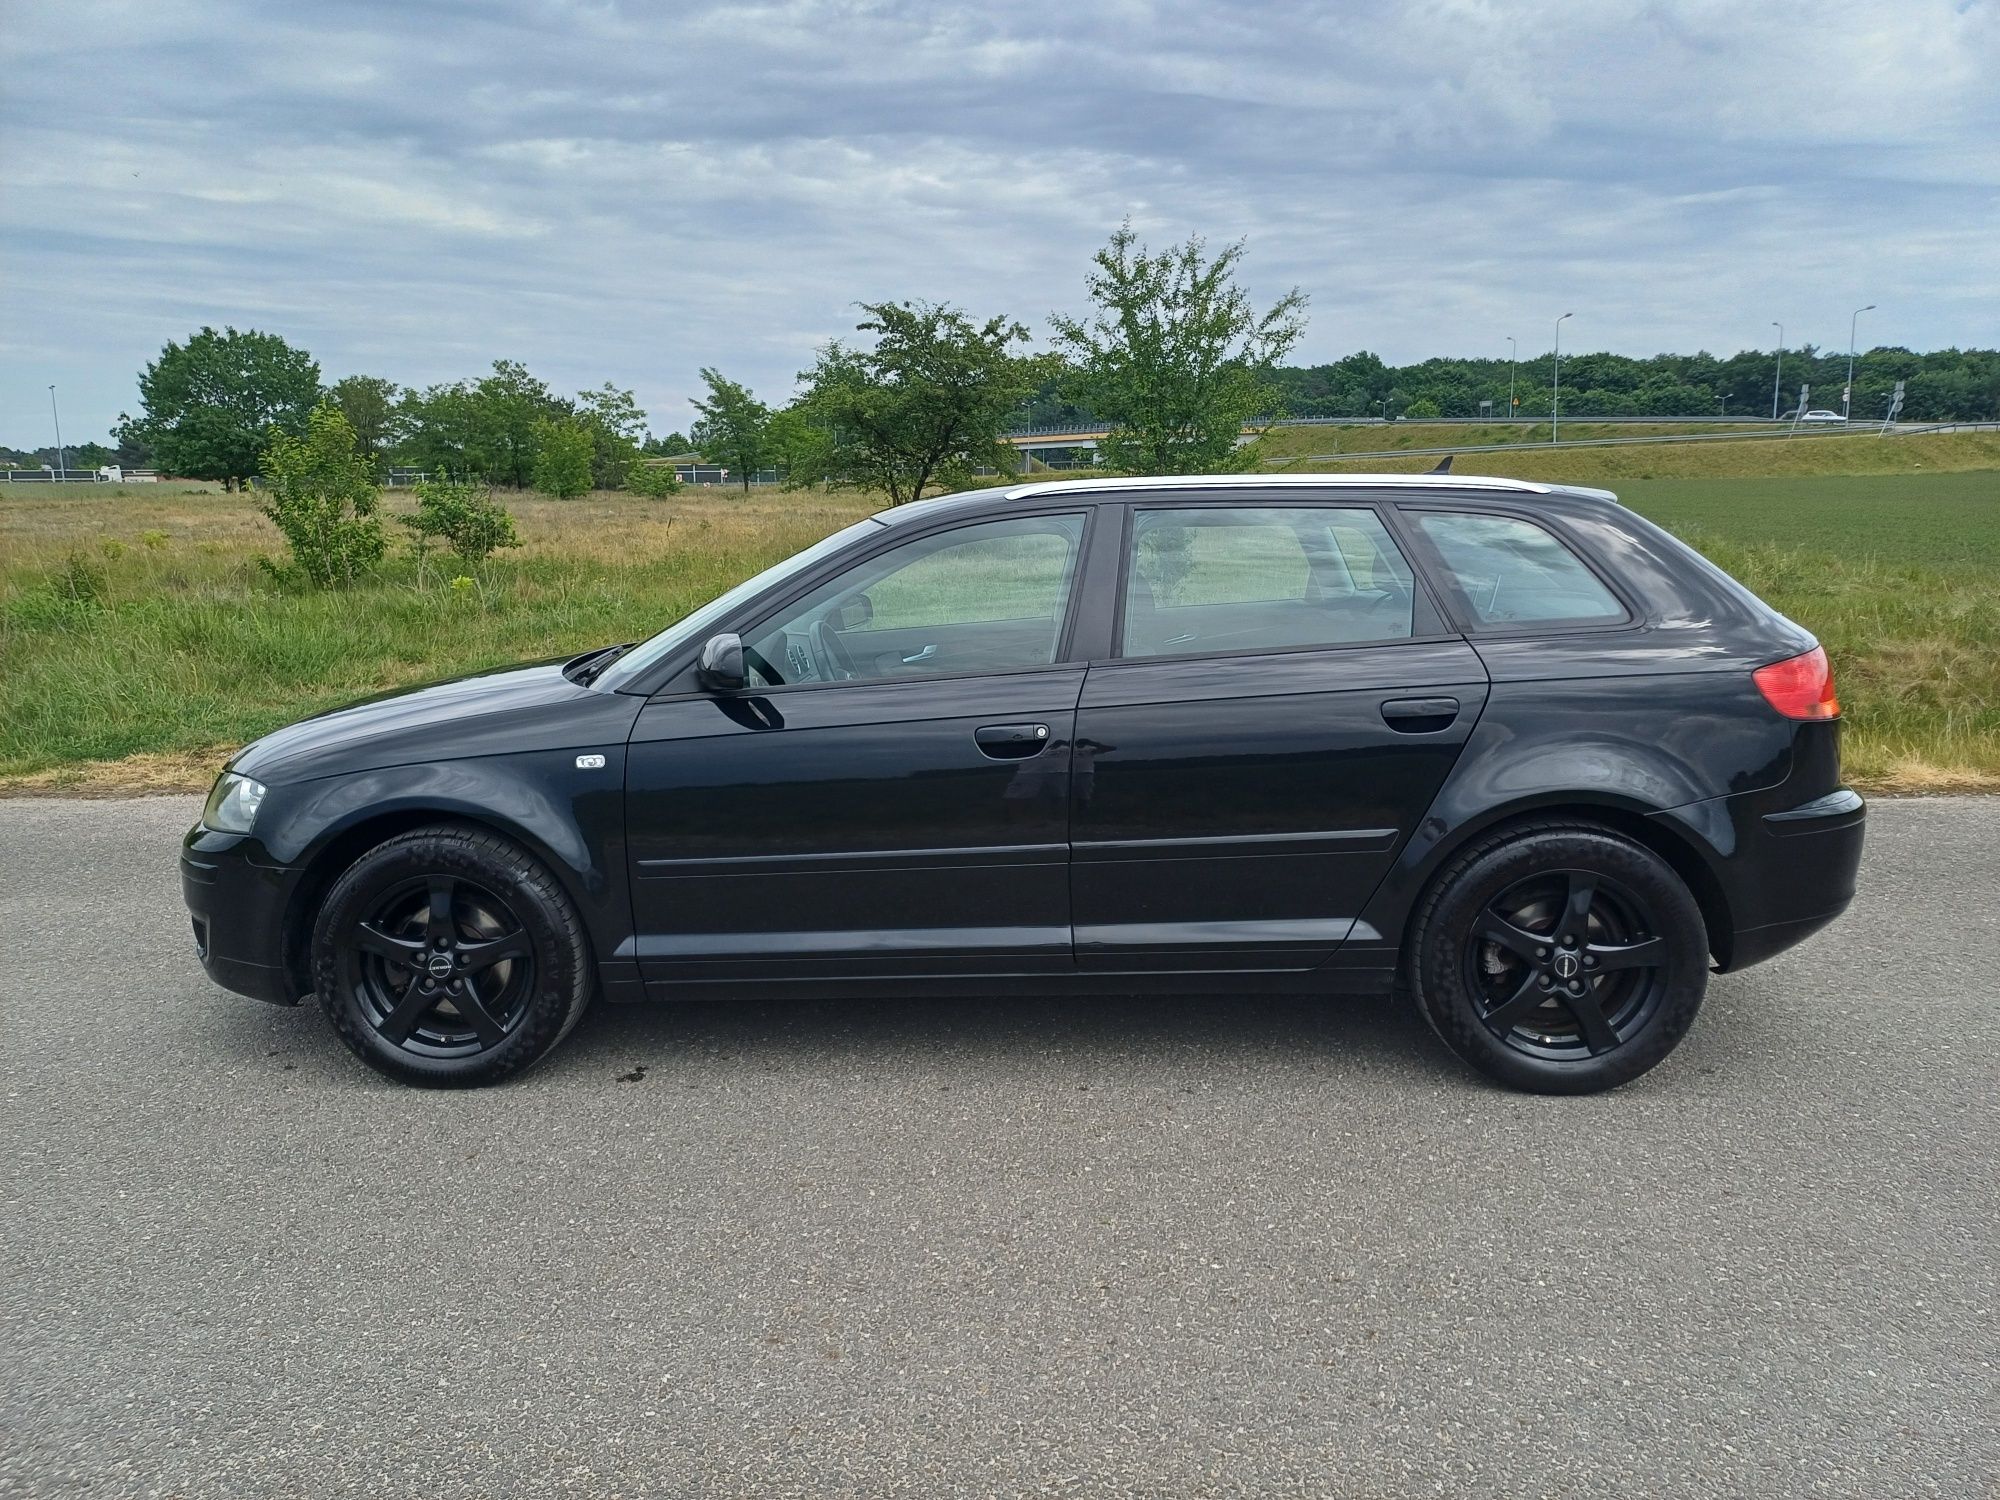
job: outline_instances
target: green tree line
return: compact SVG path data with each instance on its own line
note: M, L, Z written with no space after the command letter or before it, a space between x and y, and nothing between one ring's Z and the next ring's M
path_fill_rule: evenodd
M1661 354L1642 359L1605 353L1564 354L1561 370L1562 415L1576 417L1716 416L1771 417L1775 384L1779 413L1797 408L1802 384L1810 387L1810 406L1839 411L1848 354L1807 346L1784 351L1780 371L1778 350L1747 350L1731 356ZM1344 416L1479 417L1483 401L1497 418L1508 412L1510 377L1521 418L1548 419L1554 385L1554 358L1548 352L1510 365L1509 359L1433 359L1398 368L1365 351L1328 364L1273 370L1273 381L1290 416ZM1907 383L1900 420L1922 422L2000 419L2000 350L1951 349L1922 353L1885 345L1856 354L1851 415L1856 420L1883 418L1897 380Z
M610 383L571 395L558 392L518 361L500 359L483 375L418 388L363 374L326 382L311 355L269 332L206 328L166 348L139 375L140 414L121 418L112 447L90 442L68 450L74 468L117 462L238 486L256 475L277 438L301 437L322 404L340 413L362 460L379 480L392 463L469 482L569 497L595 489L668 490L673 473L645 458L697 456L744 483L771 470L789 484L861 485L886 491L894 504L1014 463L1000 436L1011 428L1092 422L1109 428L1098 458L1119 470L1173 473L1249 467L1258 455L1242 432L1283 417L1506 417L1546 420L1554 387L1553 357L1444 359L1393 367L1369 351L1309 367L1281 363L1303 334L1307 298L1295 288L1259 309L1238 282L1241 242L1211 252L1199 237L1151 252L1126 223L1092 259L1084 316L1049 315L1050 350L1033 353L1026 323L916 300L861 304L853 339L826 343L786 400L773 402L708 366L692 431L653 434L633 392ZM1573 418L1763 416L1796 408L1807 385L1810 405L1840 410L1847 355L1810 347L1777 351L1635 357L1583 352L1562 359L1562 413ZM2000 350L1876 347L1856 358L1852 416L1879 420L1898 380L1905 382L1904 421L2000 418ZM52 449L25 456L0 449L0 462L51 462Z

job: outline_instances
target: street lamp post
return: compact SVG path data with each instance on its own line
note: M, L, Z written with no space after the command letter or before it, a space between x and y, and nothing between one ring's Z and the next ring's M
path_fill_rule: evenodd
M1778 348L1773 390L1772 417L1774 421L1778 419L1781 394L1782 360L1784 348L1784 332L1782 323L1774 320L1771 325L1778 330Z
M1855 358L1856 329L1860 311L1874 310L1876 304L1870 304L1853 311L1850 322L1850 351L1847 369L1847 379L1843 397L1843 421L1851 415L1851 405L1853 374Z
M1553 445L1557 440L1559 421L1560 387L1560 323L1574 315L1566 312L1555 321L1554 375L1552 409L1552 424L1551 441Z
M1516 416L1515 391L1515 380L1517 364L1517 345L1515 337L1509 336L1508 341L1510 345L1510 376L1508 417L1510 421Z
M66 468L55 385L51 384L48 388L51 396L51 404L58 450L56 470L57 482L61 482L61 477Z

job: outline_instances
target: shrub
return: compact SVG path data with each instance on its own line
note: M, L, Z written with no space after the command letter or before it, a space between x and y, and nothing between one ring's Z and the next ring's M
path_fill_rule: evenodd
M430 539L439 539L468 567L477 565L497 549L521 546L512 515L494 499L485 485L455 482L442 472L432 478L418 481L413 488L418 502L416 511L401 522L414 533L414 546L420 557Z
M103 569L78 552L71 552L66 558L64 564L50 576L49 585L50 593L63 604L88 609L101 608L106 601L108 590L107 579Z
M627 472L626 487L629 492L649 498L657 498L679 492L683 487L672 465L641 460Z
M572 499L587 493L592 486L595 442L592 430L584 424L569 420L543 420L537 424L538 451L532 473L534 488L556 499Z
M315 586L347 585L380 562L388 543L378 514L379 496L370 461L357 451L354 430L338 409L324 402L309 415L303 436L278 435L266 451L262 464L267 497L258 499L258 507L283 533L292 555L290 568L271 570L280 576L296 574Z

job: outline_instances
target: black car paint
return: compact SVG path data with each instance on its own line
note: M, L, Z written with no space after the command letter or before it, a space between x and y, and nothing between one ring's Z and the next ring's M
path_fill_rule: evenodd
M879 993L886 987L976 989L1269 987L1368 990L1391 982L1406 921L1431 874L1469 838L1510 818L1561 809L1607 820L1660 850L1696 891L1721 968L1762 959L1835 917L1852 894L1864 810L1838 795L1838 723L1788 721L1764 703L1748 675L1756 666L1810 649L1813 638L1649 523L1595 494L1470 489L1074 489L1011 501L987 491L906 506L717 628L744 628L881 547L992 515L1095 510L1057 665L974 677L802 685L715 695L695 681L695 642L623 682L587 681L590 657L490 673L380 698L299 722L244 749L231 767L269 786L253 835L190 831L182 871L205 966L225 986L288 1004L310 989L305 952L314 904L347 861L384 836L440 817L468 820L513 836L550 865L585 918L608 999L768 993ZM1419 571L1418 635L1410 641L1186 658L1116 659L1117 599L1129 512L1140 505L1373 505ZM1475 630L1407 512L1426 507L1520 516L1552 528L1588 559L1632 616L1622 625ZM1047 728L1039 753L988 755L980 732Z

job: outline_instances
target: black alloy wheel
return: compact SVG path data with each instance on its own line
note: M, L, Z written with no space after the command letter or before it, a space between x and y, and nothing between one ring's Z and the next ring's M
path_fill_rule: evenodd
M1671 1051L1691 1025L1706 988L1707 933L1700 909L1678 874L1660 855L1605 826L1549 820L1514 826L1476 840L1441 869L1418 908L1408 962L1413 994L1434 1031L1463 1059L1500 1082L1540 1092L1581 1093L1616 1087L1651 1069Z
M390 1045L422 1055L449 1057L474 1053L500 1044L525 1015L533 987L534 961L530 936L505 900L476 882L443 872L402 882L385 893L371 914L354 922L344 956L344 975L369 1023Z
M595 981L584 927L566 893L542 863L500 835L467 826L441 825L396 836L364 854L334 883L316 915L312 969L322 1009L350 1049L377 1069L410 1083L465 1086L494 1082L526 1067L553 1047L581 1016Z
M1532 1056L1563 1060L1607 1054L1640 1031L1664 997L1668 946L1656 933L1657 921L1642 898L1611 878L1581 868L1528 877L1487 903L1464 947L1467 987L1479 997L1481 1021L1495 1036Z

